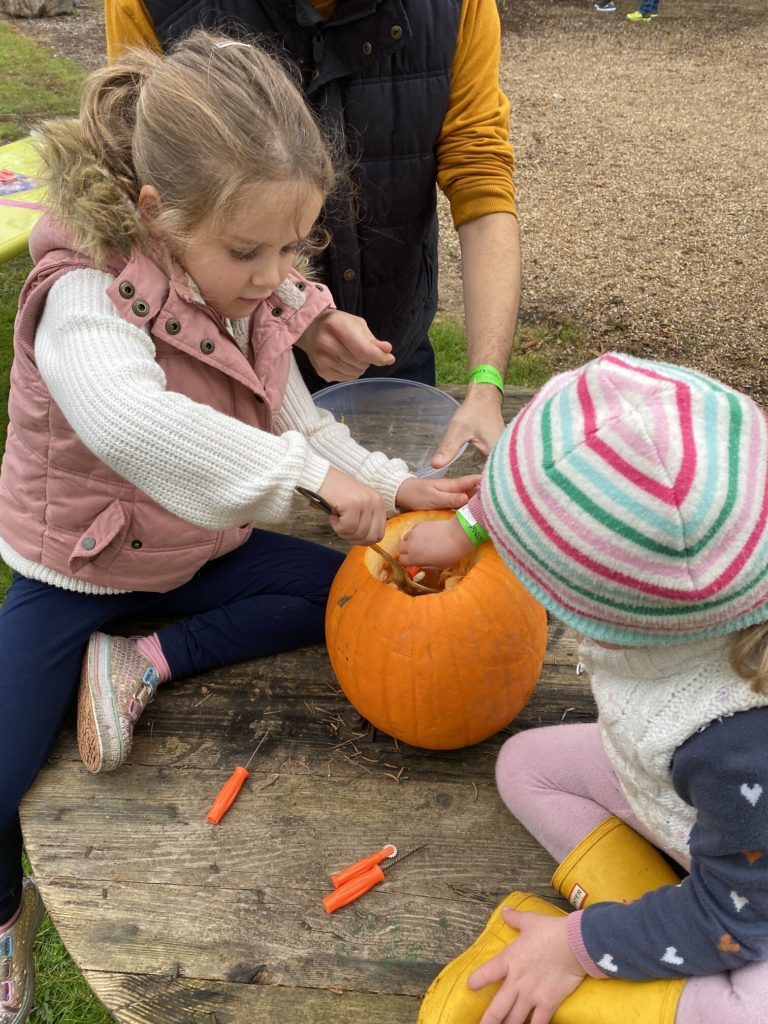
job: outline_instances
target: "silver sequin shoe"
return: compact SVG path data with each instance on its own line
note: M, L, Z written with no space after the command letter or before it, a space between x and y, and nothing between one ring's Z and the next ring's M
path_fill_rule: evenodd
M0 933L0 1024L21 1024L26 1021L33 1004L35 974L32 954L35 937L43 917L44 909L35 881L28 877L23 880L21 911L11 928Z
M113 771L124 763L131 750L134 727L143 711L154 697L159 680L155 667L139 653L135 639L114 637L98 632L91 635L82 668L78 704L77 740L82 763L93 773Z

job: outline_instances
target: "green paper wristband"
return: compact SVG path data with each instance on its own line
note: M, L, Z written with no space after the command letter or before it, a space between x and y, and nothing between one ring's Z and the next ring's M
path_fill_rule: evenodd
M468 375L468 382L489 383L494 384L500 391L503 396L504 390L504 380L502 374L493 366L489 364L481 364L473 368Z
M489 535L482 525L473 520L472 523L462 514L463 510L456 510L455 514L460 525L475 547L489 539Z

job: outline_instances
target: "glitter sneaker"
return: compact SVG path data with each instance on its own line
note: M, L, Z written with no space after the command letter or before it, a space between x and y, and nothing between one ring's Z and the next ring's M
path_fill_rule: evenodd
M138 650L136 641L130 638L116 637L96 632L90 638L82 666L78 705L77 739L81 759L86 768L93 773L112 771L124 763L131 750L134 726L147 705L154 699L159 679L156 669Z
M26 1021L33 1004L35 974L32 952L35 938L44 914L43 905L35 881L27 877L23 881L21 908L19 915L9 929L0 933L0 1024L21 1024Z

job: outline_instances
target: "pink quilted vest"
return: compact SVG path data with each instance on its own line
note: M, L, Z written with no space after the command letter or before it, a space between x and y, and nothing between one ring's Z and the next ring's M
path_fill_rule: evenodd
M7 441L0 479L0 535L19 555L74 579L117 589L164 592L185 583L204 563L243 544L251 532L251 525L215 532L179 519L111 469L82 444L51 397L36 367L34 345L36 327L50 287L60 276L74 269L93 265L46 216L31 233L30 248L35 265L22 291L15 326ZM292 272L276 293L259 305L251 320L252 359L246 358L217 318L191 295L184 271L172 279L147 255L134 250L128 260L117 258L106 267L116 277L107 292L125 321L149 328L170 391L182 393L246 424L269 431L282 403L292 360L291 347L320 312L334 304L327 289Z

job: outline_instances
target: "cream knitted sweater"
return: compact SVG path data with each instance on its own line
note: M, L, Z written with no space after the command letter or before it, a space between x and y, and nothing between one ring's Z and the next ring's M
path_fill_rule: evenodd
M148 332L122 320L105 292L113 279L103 271L85 269L69 272L52 285L35 337L35 353L40 373L52 397L79 438L110 467L181 518L214 531L245 523L271 528L290 517L296 484L318 491L331 465L357 478L381 493L390 512L394 511L397 491L410 472L405 462L368 451L353 441L346 427L315 406L294 361L273 435L253 428L176 392L166 391L164 374L154 357L154 346ZM23 558L0 539L0 554L10 567L25 576L70 589L105 592L105 588L92 588ZM245 324L230 324L234 341L247 353L248 338Z
M716 721L743 711L768 706L768 694L755 692L730 666L731 635L667 647L644 647L609 650L585 638L579 649L580 661L588 672L598 709L598 720L603 746L633 811L666 849L675 851L687 860L689 835L696 821L696 809L681 799L672 785L672 765L674 753L687 739Z

